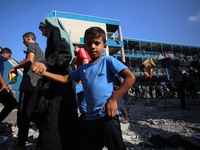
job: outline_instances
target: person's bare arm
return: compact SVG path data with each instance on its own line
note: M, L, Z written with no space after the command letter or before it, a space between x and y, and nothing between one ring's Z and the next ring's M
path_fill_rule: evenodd
M25 61L24 61L18 65L12 68L16 69L25 68L31 66L34 61L35 57L35 54L31 52L30 52L27 57Z
M88 59L83 59L82 62L82 64L86 64L89 63Z
M111 118L115 116L116 116L117 110L117 102L129 89L134 83L135 81L135 77L132 72L128 69L126 69L122 70L119 74L119 76L120 76L124 78L124 82L122 84L108 100L103 110L103 112L107 109L109 119L110 118Z
M85 64L89 63L89 60L87 59L83 59L82 61L82 65ZM79 83L76 83L76 85L81 84L82 83L80 79Z
M19 64L20 65L15 66L10 70L8 74L8 79L10 75L10 73L15 72L17 75L17 69L24 68L31 66L34 61L35 57L35 54L31 52L30 52L27 57L26 60Z
M0 91L4 91L9 92L8 86L6 84L0 72L0 82L2 85L2 89L1 87Z
M48 78L58 82L64 83L73 81L73 79L68 75L63 75L65 76L61 75L48 72L43 72L42 76L48 77Z

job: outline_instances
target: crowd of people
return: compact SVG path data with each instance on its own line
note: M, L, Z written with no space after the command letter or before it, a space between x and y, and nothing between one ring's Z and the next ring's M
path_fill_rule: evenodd
M179 97L179 89L177 85L172 81L168 81L167 84L164 80L165 85L161 84L164 82L160 82L148 83L147 82L139 84L137 80L132 88L134 90L132 91L134 96L136 100L139 99L148 99L165 98L174 98ZM184 84L186 97L188 99L195 98L193 99L198 98L197 91L194 85L192 86L194 83L191 83L191 85L191 86L187 86L188 83L187 82L185 86ZM192 79L187 75L188 80L190 80L189 82L193 82Z
M176 95L180 97L180 101L181 109L187 109L185 105L185 86L187 90L188 98L190 93L193 98L197 97L196 89L184 85L184 80L187 78L183 76L178 67L178 61L174 60L175 64L171 71L173 82L169 81L154 82L150 81L147 85L142 85L136 78L126 65L115 58L111 56L103 56L103 51L107 48L105 31L98 27L91 27L86 30L84 36L84 47L78 47L79 45L73 44L65 28L60 20L55 17L52 18L48 17L43 19L39 25L39 29L47 39L47 45L44 53L36 42L35 34L31 32L27 32L22 36L23 42L27 47L25 60L19 64L15 66L8 72L8 77L12 73L17 74L17 69L24 68L23 77L19 88L20 94L18 105L17 121L18 129L18 142L12 148L18 150L26 149L26 143L29 130L30 121L34 122L39 130L39 135L36 148L38 150L94 150L100 150L105 146L110 150L125 150L126 148L123 141L120 126L119 116L123 115L127 117L125 108L129 99L128 90L133 87L136 99L172 97ZM17 104L17 102L10 92L3 78L4 66L4 61L11 59L12 51L8 48L4 48L0 53L0 101L5 106L0 115L0 121L1 123ZM194 84L191 79L190 85Z
M180 62L178 59L174 59L174 66L171 67L170 72L172 79L170 80L166 80L166 82L163 78L160 82L158 81L150 81L145 84L143 83L140 84L137 80L133 86L134 95L136 100L139 99L144 99L165 98L173 98L177 97L180 98L180 108L184 110L188 110L191 109L187 107L186 104L185 99L197 99L198 97L197 91L199 90L198 87L200 83L199 84L199 80L196 80L196 85L191 72L191 70L190 70L186 73L182 74L182 72L178 66L179 66Z
M84 40L84 48L77 48L77 45L73 45L71 40L66 30L59 19L47 17L41 21L39 27L43 36L47 37L47 46L44 54L36 42L36 38L33 32L27 32L22 36L23 42L27 47L25 60L12 68L8 73L8 77L12 73L17 74L17 69L24 68L23 77L19 88L20 94L18 106L17 120L18 132L18 142L11 148L17 150L26 149L26 144L29 128L30 121L35 123L39 130L39 135L36 148L38 150L49 150L53 149L62 150L80 149L85 150L101 149L105 146L109 149L121 150L126 149L123 141L120 127L118 107L117 103L120 98L127 94L128 89L135 83L135 77L128 67L112 56L103 56L103 51L107 48L105 31L98 27L90 27L85 31ZM6 116L3 109L0 115L1 121L8 115L17 104L15 98L11 106L11 102L13 98L10 94L9 90L3 78L4 62L10 59L12 52L8 51L2 50L0 56L1 60L1 74L0 78L1 92L1 103L5 104ZM113 82L116 74L124 80L118 89L114 91L114 87ZM5 94L9 100L10 104L4 103L2 98ZM81 111L79 113L77 109ZM75 60L76 55L76 64Z

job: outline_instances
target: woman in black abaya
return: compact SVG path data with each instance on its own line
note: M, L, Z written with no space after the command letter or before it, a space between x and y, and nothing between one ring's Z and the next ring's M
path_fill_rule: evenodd
M50 103L47 111L41 123L40 132L36 149L41 150L75 150L79 148L80 127L79 125L77 111L74 83L66 83L64 84L51 81L50 85L49 100ZM45 60L41 62L37 62L33 64L34 68L34 72L41 75L43 71L47 70L50 72L58 74L65 75L72 71L73 65L72 61L74 57L74 48L72 44L71 40L67 32L58 18L52 18L48 17L44 19L40 24L39 28L44 36L47 37L47 46L45 52ZM45 78L44 80L50 80Z

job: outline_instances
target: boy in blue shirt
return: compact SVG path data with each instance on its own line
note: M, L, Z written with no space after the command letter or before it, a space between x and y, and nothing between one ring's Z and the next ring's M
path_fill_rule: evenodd
M126 148L123 142L118 116L117 107L117 102L128 90L135 82L135 77L131 71L122 63L113 57L111 56L103 56L103 51L107 48L105 32L101 28L97 27L92 27L87 29L84 36L84 47L90 56L92 61L90 63L82 65L77 69L65 76L53 74L49 72L44 72L40 73L38 69L37 69L32 66L33 71L38 74L48 77L59 82L64 82L62 83L73 81L78 82L81 80L84 89L86 100L87 106L86 121L85 128L83 132L82 142L81 149L86 150L99 150L106 146L110 150L125 150ZM124 78L124 81L120 88L114 92L113 88L113 84L115 73Z

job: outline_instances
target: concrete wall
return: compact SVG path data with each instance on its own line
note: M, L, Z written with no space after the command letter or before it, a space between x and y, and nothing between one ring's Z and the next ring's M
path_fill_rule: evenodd
M100 27L101 28L106 32L106 24L94 22L91 22L79 20L69 19L63 18L59 18L62 22L69 34L73 43L80 43L80 37L84 37L85 30L89 28L89 27L96 26Z

